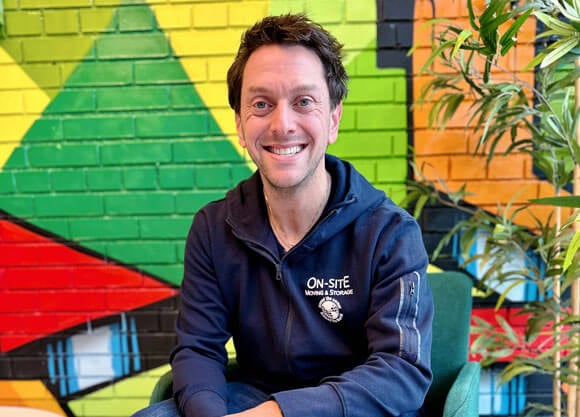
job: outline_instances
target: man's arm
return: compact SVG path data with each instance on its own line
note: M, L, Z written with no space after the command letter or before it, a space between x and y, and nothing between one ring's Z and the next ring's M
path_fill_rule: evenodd
M187 417L221 417L227 413L227 388L225 374L227 359L225 344L230 337L227 327L227 312L216 280L211 250L211 232L204 212L200 211L195 217L187 239L184 266L184 277L181 287L179 313L176 326L177 344L171 355L173 374L174 395L181 414Z
M231 414L224 417L283 417L282 411L276 402L272 400L269 400L251 409L239 413Z
M409 216L403 216L396 221L390 222L381 233L383 237L377 242L372 261L373 288L369 303L365 327L369 354L365 362L341 374L324 378L318 386L296 389L272 394L286 417L323 417L329 415L344 417L391 417L419 409L430 385L432 377L430 366L431 332L433 305L431 294L425 275L428 262L418 225Z

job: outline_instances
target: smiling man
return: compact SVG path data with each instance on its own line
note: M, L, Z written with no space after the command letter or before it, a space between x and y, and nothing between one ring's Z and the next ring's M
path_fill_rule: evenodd
M239 140L259 169L227 194L225 198L208 204L196 214L187 239L180 311L177 324L178 343L171 356L174 381L174 398L140 411L137 416L206 417L378 417L418 414L431 381L430 354L433 305L425 274L428 262L418 226L414 219L371 185L350 164L327 154L327 147L337 139L348 77L341 61L341 45L324 29L301 14L266 17L245 33L237 55L228 73L229 102L234 111ZM237 358L236 370L228 370L225 343L233 336Z

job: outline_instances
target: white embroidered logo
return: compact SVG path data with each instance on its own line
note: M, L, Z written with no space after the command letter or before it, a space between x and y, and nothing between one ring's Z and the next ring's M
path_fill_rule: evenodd
M334 298L330 297L324 297L319 302L318 306L321 310L322 317L331 322L336 323L341 321L343 317L343 313L341 311L342 306L339 301Z
M310 277L306 282L305 295L310 297L315 296L350 296L354 295L354 288L351 287L350 279L350 275L346 275L341 278L333 278L327 279L314 277Z

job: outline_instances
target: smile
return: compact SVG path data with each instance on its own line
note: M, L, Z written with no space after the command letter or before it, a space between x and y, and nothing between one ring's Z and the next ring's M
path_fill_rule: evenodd
M303 145L298 145L296 146L288 147L284 148L274 147L269 147L267 148L269 152L279 155L285 156L289 156L294 155L298 153L306 147Z

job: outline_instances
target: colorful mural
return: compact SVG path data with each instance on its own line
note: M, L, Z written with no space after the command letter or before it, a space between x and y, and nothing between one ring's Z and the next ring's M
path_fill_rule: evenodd
M235 1L91 0L3 0L6 35L0 42L0 415L6 410L28 416L127 416L146 404L156 378L168 369L168 355L174 343L173 331L182 266L184 242L193 214L208 201L217 199L254 169L237 143L233 115L227 103L225 76L243 30L264 15L303 11L326 26L345 44L347 69L351 77L350 92L345 103L340 138L329 151L352 162L369 180L397 200L404 196L410 144L414 146L417 162L428 162L438 176L454 183L467 181L478 197L469 203L491 208L499 198L511 199L513 187L530 186L524 197L544 195L542 182L533 175L531 162L522 155L487 168L472 153L460 120L443 138L426 128L426 109L409 112L409 106L425 79L414 75L429 42L419 25L431 16L461 18L467 15L462 1L392 0L239 0ZM526 381L518 381L517 390L495 391L494 370L488 370L482 380L481 415L508 415L526 402ZM432 213L423 223L427 241L431 231L447 227L452 216ZM510 59L514 67L525 64L533 51L522 45ZM424 45L412 59L405 53L415 41ZM531 23L521 40L532 39L535 29ZM482 306L474 314L487 314Z

